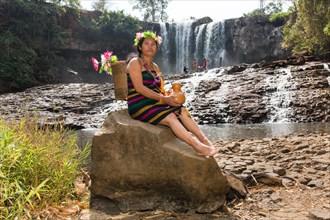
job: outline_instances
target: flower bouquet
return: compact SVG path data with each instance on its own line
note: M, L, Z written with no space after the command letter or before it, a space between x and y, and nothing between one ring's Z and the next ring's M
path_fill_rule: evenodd
M115 94L115 99L118 100L127 100L128 89L127 84L127 79L126 68L127 64L126 61L118 61L117 56L113 55L113 51L107 51L102 54L101 55L101 62L97 61L93 56L92 60L95 71L99 71L100 74L104 71L108 74L112 75L113 79ZM100 70L99 67L100 63L101 65Z

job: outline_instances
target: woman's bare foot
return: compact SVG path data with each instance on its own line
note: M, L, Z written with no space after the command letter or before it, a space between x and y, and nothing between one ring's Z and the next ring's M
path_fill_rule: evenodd
M199 150L195 152L197 153L196 154L200 156L211 157L216 156L217 154L221 149L222 148L217 148L208 146L204 144L203 145L205 146L201 146Z

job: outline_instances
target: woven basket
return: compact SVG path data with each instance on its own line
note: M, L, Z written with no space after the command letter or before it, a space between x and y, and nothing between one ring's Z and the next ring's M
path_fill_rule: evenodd
M115 98L117 100L127 100L128 89L127 82L127 76L126 71L127 63L124 61L118 61L112 64L111 63L113 82L114 82Z

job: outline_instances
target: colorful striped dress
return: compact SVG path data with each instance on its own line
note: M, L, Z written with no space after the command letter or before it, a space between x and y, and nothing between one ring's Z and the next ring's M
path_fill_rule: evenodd
M127 78L128 86L128 111L132 118L138 120L145 122L148 122L155 125L157 124L168 115L180 109L180 106L176 107L165 104L160 104L158 100L151 99L146 97L142 95L136 91L131 80L129 74ZM153 84L154 80L152 75L150 75L146 70L142 72L143 84L150 89L157 93L161 93L159 89L160 83L158 82L155 87Z

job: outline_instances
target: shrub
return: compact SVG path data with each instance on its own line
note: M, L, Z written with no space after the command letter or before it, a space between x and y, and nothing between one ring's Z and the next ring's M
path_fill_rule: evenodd
M0 120L0 219L10 219L33 218L31 214L48 206L58 204L62 201L69 199L76 199L74 184L82 166L87 162L87 158L89 154L89 146L84 147L81 151L76 144L77 137L73 133L60 127L56 130L52 130L46 127L39 128L36 120L24 118L19 122L14 122L10 123Z
M269 19L272 23L276 23L276 24L280 23L284 23L286 17L287 17L294 12L290 11L286 11L288 12L281 12L274 14L270 15Z

